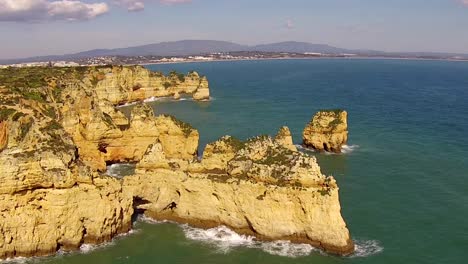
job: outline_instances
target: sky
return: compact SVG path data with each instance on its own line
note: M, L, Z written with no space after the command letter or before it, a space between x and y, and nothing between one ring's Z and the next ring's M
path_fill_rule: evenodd
M468 0L0 0L0 59L19 58L44 55L58 55L99 48L117 48L161 42L191 39L222 40L251 45L287 41L302 41L353 49L370 49L388 51L422 51L468 53Z

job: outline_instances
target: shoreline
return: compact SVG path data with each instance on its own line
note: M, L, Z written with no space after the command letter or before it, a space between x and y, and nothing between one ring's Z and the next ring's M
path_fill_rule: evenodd
M128 65L139 65L143 66L152 65L163 65L178 64L199 63L222 62L249 61L258 61L281 60L329 60L327 59L334 60L342 59L357 60L393 60L416 61L436 61L459 62L467 62L468 64L468 59L454 59L432 58L407 58L385 57L374 57L356 56L351 57L319 57L297 58L292 57L276 58L262 58L240 59L227 59L201 60L193 60L170 62L153 62L133 64L125 64Z

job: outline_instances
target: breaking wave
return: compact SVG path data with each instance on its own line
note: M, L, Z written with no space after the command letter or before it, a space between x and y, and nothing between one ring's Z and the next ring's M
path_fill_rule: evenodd
M241 235L237 233L225 226L221 226L205 230L205 229L196 228L185 225L181 225L186 238L204 243L214 248L219 252L224 254L228 253L232 250L241 247L255 249L259 249L269 254L274 255L294 258L308 256L313 252L317 252L324 255L328 255L326 253L308 244L298 244L285 240L280 240L268 242L259 241L255 237L251 236ZM355 240L355 252L348 258L366 257L378 254L383 251L383 248L377 240Z
M107 167L106 175L113 176L111 177L121 178L125 176L133 175L135 171L135 164L129 163L115 163L117 164L112 164L108 166Z
M111 241L95 245L91 244L81 244L79 252L82 253L86 254L96 250L106 248L110 246L114 246L117 240L137 233L141 230L135 229L131 229L129 232L117 235L116 237L111 240ZM73 252L63 252L59 251L58 254L59 255L73 254Z
M148 102L165 101L175 101L173 102L182 101L193 101L193 98L189 97L182 97L178 99L174 99L173 97L152 97L145 99L142 101L146 103Z
M343 145L342 147L342 151L340 151L344 154L348 154L354 151L360 147L359 145Z
M359 148L361 146L357 145L343 145L342 148L341 153L337 153L329 152L325 151L324 154L327 155L334 155L349 154L353 152ZM295 145L299 151L313 153L318 153L314 149L305 147L302 145L297 144Z
M381 253L384 249L380 244L380 242L375 240L355 240L355 251L350 257L350 258L361 257L366 257L374 255Z
M213 248L218 252L224 254L228 254L233 250L239 248L259 249L269 254L274 255L293 258L304 257L316 252L323 255L328 254L308 244L298 244L285 240L280 240L267 242L259 241L253 236L242 235L237 233L225 226L221 226L209 229L205 229L195 228L185 224L183 225L178 224L182 229L187 239L201 242ZM384 250L379 241L373 240L354 240L355 244L355 252L346 258L362 258L372 256L380 253ZM79 253L86 254L115 245L116 241L120 238L134 234L142 230L137 229L134 229L124 234L119 235L111 241L97 245L83 244L80 248ZM30 258L20 257L0 261L1 264L6 263L29 263L43 260L48 257L34 257ZM161 221L152 219L141 214L137 220L151 224L177 223L165 220ZM58 250L56 257L72 254L76 254L76 252L67 252Z
M55 255L50 256L34 257L21 257L9 258L4 260L0 260L0 264L12 263L16 264L31 263L43 263L45 260L57 258L64 256L76 254L87 254L99 249L103 249L115 245L116 241L120 239L134 234L139 232L141 230L135 229L131 229L129 232L117 235L116 237L111 240L111 241L95 245L89 244L82 244L79 249L79 251L68 251L58 250Z
M182 228L187 238L193 240L202 242L216 248L218 252L227 253L236 248L242 247L256 249L260 249L269 254L294 258L308 255L313 251L318 250L307 244L294 244L289 241L281 240L269 242L263 242L256 240L256 238L252 236L241 235L224 226L221 226L205 230L204 229L194 228L187 225L182 225Z

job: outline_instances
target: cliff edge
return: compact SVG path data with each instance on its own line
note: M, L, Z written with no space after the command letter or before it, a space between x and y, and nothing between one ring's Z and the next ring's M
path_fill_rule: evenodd
M185 86L161 87L157 81L169 79L136 66L130 67L39 68L0 70L0 258L23 256L50 255L60 250L74 250L84 243L101 243L130 230L134 213L143 213L156 219L169 219L202 227L224 224L242 233L254 235L261 239L286 239L310 244L336 254L345 255L354 252L354 246L342 217L336 181L322 174L315 158L296 151L288 128L283 127L275 138L262 136L243 141L227 136L206 146L202 160L197 159L199 134L196 129L172 116L155 115L152 108L145 104L134 105L128 118L114 106L127 102L138 101L150 94L158 96L189 92L202 94L196 98L206 98L207 79L191 72L184 82L194 84ZM136 164L135 173L121 179L104 175L106 165L129 161Z

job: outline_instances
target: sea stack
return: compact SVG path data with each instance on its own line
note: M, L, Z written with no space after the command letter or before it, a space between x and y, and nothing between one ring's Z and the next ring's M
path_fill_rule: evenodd
M178 91L182 94L182 82L186 93L208 88L204 78L192 73L184 77L174 73L166 77L137 66L121 67L104 67L62 68L17 68L0 70L0 76L6 76L0 85L0 137L0 259L54 254L57 250L66 251L79 249L83 243L96 244L111 240L116 235L127 232L132 228L132 220L138 212L155 219L174 221L204 228L225 225L242 234L253 235L262 240L289 240L300 243L307 243L334 254L347 255L354 251L354 245L344 219L341 214L338 185L333 177L322 174L316 158L295 150L289 128L282 127L276 137L260 136L243 141L227 136L207 145L202 160L198 159L199 132L189 124L167 115L156 115L151 107L145 104L134 105L129 118L119 111L118 105L150 96L166 96ZM136 163L136 170L122 179L103 174L107 165L124 162ZM35 83L18 83L16 76L24 76L24 80L35 80ZM172 84L164 86L161 81L171 80ZM27 93L16 87L28 87Z
M325 151L337 153L340 153L343 145L347 143L348 136L347 117L347 112L340 109L333 110L322 110L318 112L313 116L312 120L308 123L303 132L303 142L304 146L313 148L318 151Z

